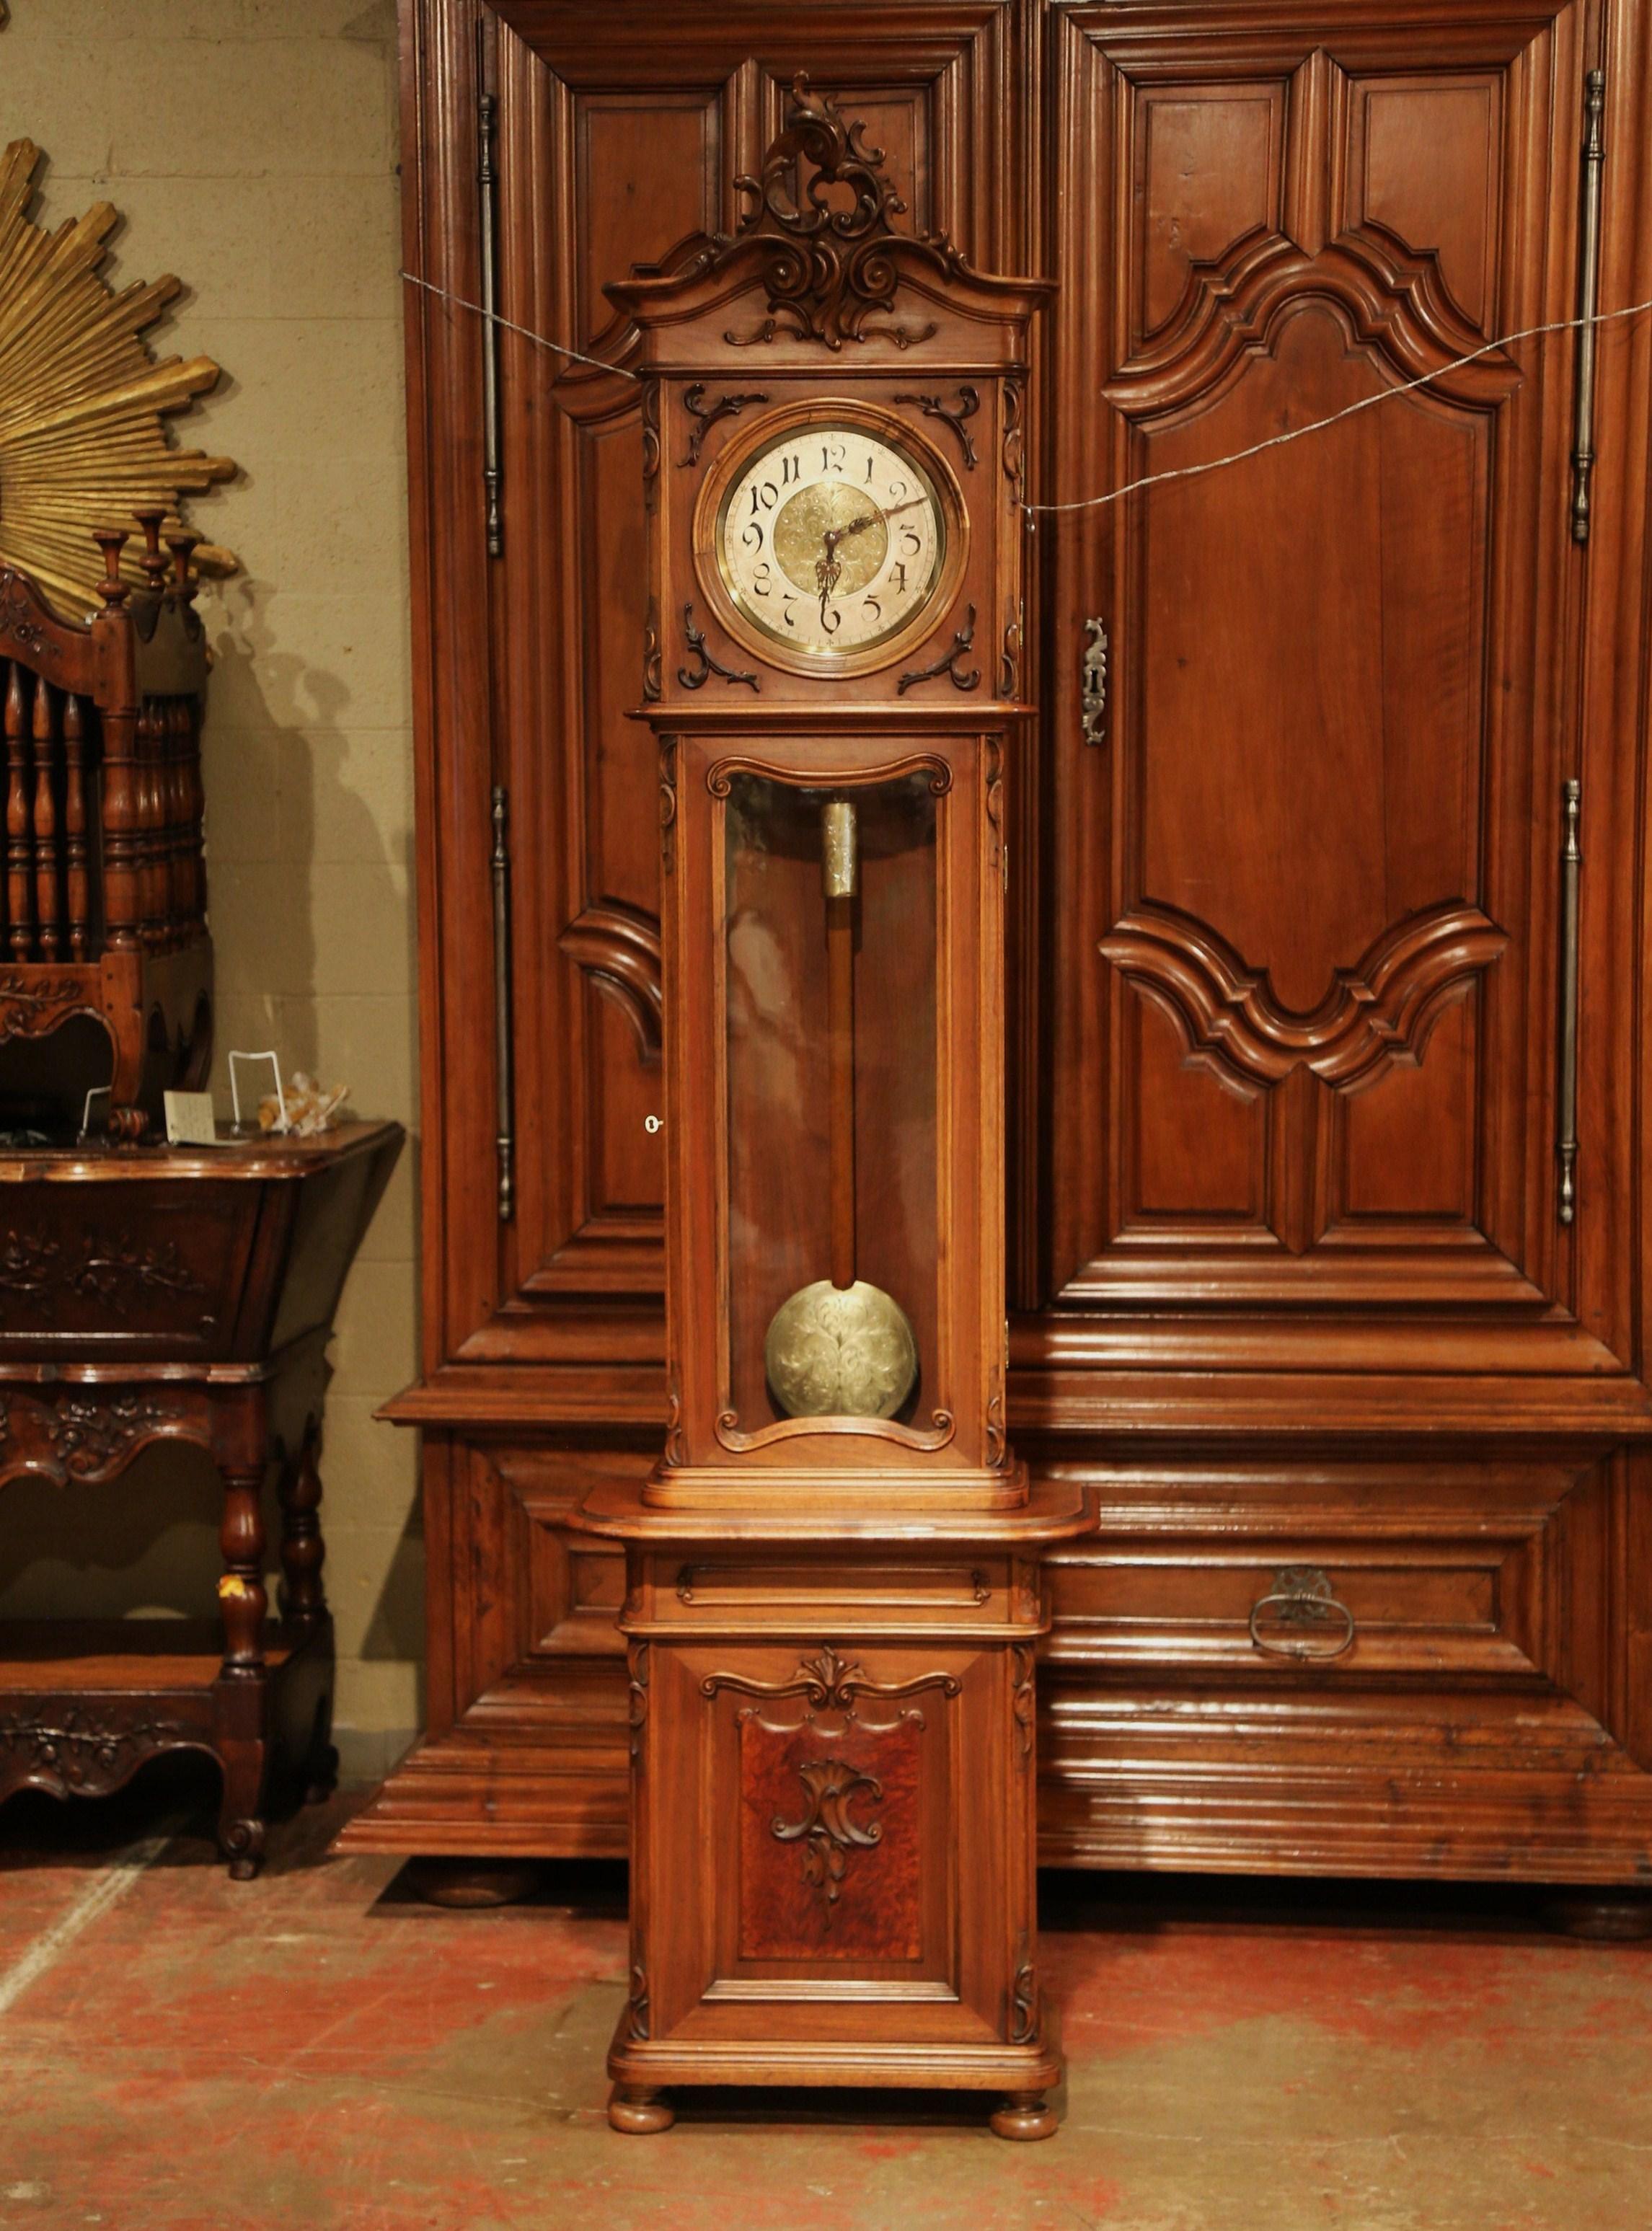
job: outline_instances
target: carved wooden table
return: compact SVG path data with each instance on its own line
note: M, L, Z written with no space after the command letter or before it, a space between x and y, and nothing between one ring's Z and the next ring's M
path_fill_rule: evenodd
M218 1620L38 1620L0 1624L0 1799L27 1785L62 1796L107 1794L159 1752L182 1747L209 1752L224 1772L219 1840L236 1879L256 1873L264 1838L263 1809L275 1769L300 1775L311 1794L332 1786L333 1633L321 1579L319 1455L327 1347L343 1280L399 1153L404 1133L395 1123L352 1123L315 1140L230 1141L215 1148L0 1153L0 1487L23 1474L91 1485L111 1482L152 1442L185 1441L209 1451L224 1480ZM262 1491L270 1465L277 1466L281 1513L279 1617L268 1620Z

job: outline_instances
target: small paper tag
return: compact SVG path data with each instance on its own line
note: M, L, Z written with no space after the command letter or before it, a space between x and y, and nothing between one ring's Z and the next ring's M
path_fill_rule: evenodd
M212 1097L208 1092L165 1091L164 1097L166 1134L170 1144L213 1145L217 1142Z

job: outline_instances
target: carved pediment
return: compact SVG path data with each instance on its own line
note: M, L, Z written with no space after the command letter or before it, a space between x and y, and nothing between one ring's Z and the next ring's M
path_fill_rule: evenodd
M716 336L731 349L800 342L839 353L847 344L888 343L903 352L937 334L943 305L969 318L994 320L1026 316L1045 288L1041 281L995 278L974 272L943 231L920 237L896 229L907 204L885 170L885 151L866 144L864 124L846 119L829 96L810 92L807 72L794 79L787 121L768 148L758 175L738 176L734 185L748 206L735 233L691 236L658 264L636 266L630 278L605 287L623 318L677 325L714 312L735 317Z
M750 204L732 247L760 255L769 316L750 333L725 336L741 344L767 342L778 328L837 351L846 342L885 337L904 348L934 331L896 321L871 323L892 311L901 275L892 243L930 261L940 275L962 275L966 267L943 234L919 242L898 236L892 222L907 206L884 171L884 152L865 144L863 124L846 121L830 97L810 94L807 72L794 78L789 118L766 152L760 176L736 178L735 188Z

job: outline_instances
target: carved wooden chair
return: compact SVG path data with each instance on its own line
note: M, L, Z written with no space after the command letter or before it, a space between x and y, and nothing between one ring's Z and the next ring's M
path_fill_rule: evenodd
M196 1088L205 1077L211 1050L211 951L207 930L199 739L208 656L188 561L199 537L180 530L165 536L172 563L160 547L165 514L154 508L136 514L144 534L144 585L134 592L119 577L125 532L96 530L104 557L103 609L85 623L62 620L26 575L0 567L0 701L4 728L6 868L0 927L0 1042L46 1038L78 1015L100 1019L113 1043L111 1130L134 1140L158 1115L165 1088Z

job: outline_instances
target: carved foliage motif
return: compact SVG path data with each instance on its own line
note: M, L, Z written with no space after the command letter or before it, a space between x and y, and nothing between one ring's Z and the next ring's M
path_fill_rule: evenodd
M764 243L763 275L770 315L748 333L725 335L733 346L764 345L782 331L837 352L846 342L886 338L903 349L929 338L936 329L932 323L917 327L874 315L892 310L899 274L889 245L898 237L891 221L906 206L884 172L884 152L865 144L860 124L846 122L831 99L810 94L806 73L794 78L788 123L768 149L760 178L741 177L735 184L750 203L737 238ZM962 261L943 236L906 248L943 270L960 270Z
M7 639L26 654L37 654L44 650L47 639L30 594L23 580L12 575L0 579L0 637Z
M165 1390L126 1391L103 1396L69 1385L46 1397L10 1390L0 1394L0 1473L30 1469L45 1471L58 1479L88 1481L113 1475L143 1441L165 1433L197 1437L192 1408L185 1396Z
M0 1037L32 1038L52 1036L68 1017L78 1012L98 1012L93 974L27 975L14 970L0 975Z
M724 1688L750 1696L772 1698L801 1695L814 1710L852 1710L855 1697L865 1695L885 1698L905 1698L934 1687L949 1698L961 1694L961 1684L956 1676L938 1671L893 1684L874 1681L859 1664L844 1660L828 1642L814 1657L802 1659L794 1673L787 1682L771 1683L724 1672L707 1676L701 1683L702 1693L709 1699Z
M161 1295L203 1295L207 1290L188 1268L175 1245L140 1247L127 1233L113 1239L90 1229L83 1233L79 1251L66 1258L57 1240L25 1232L8 1231L0 1249L0 1308L11 1299L45 1316L53 1314L56 1295L68 1295L125 1319L136 1302Z
M148 1717L140 1705L124 1710L121 1699L112 1696L96 1707L77 1703L48 1709L29 1704L10 1713L0 1713L0 1788L27 1781L59 1796L106 1794L125 1782L144 1761L156 1753L196 1739L182 1723Z
M853 1819L849 1807L855 1799L875 1804L884 1794L881 1782L840 1758L802 1762L797 1769L807 1806L802 1818L791 1823L776 1814L770 1833L781 1843L801 1840L805 1878L818 1892L827 1924L839 1898L851 1850L873 1847L882 1840L882 1825L873 1820L864 1825Z

